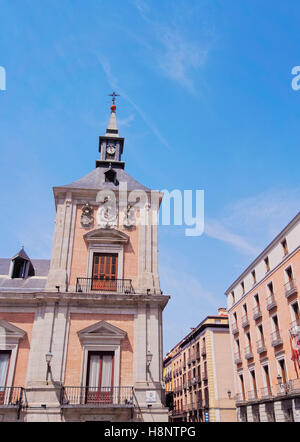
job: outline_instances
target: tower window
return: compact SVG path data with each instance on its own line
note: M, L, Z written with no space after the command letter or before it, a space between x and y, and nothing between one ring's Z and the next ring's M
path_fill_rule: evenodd
M116 173L113 169L109 169L109 170L105 172L105 182L110 182L115 183L116 179Z

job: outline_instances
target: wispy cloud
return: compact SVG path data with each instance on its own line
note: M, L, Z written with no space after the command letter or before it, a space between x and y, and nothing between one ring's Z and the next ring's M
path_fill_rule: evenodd
M242 199L238 201L234 202L223 208L220 216L221 222L217 219L209 219L206 221L205 232L208 236L218 239L232 245L241 252L250 256L255 256L271 241L300 210L300 188L288 189L279 189L271 188L257 195Z
M151 121L144 112L128 95L120 86L117 79L112 72L111 66L108 60L103 58L98 55L98 59L106 76L108 82L111 88L117 91L124 99L128 101L140 116L146 124L159 140L166 148L171 149L169 144L166 139L162 136L160 132L157 128Z
M152 65L157 68L162 75L175 81L192 93L196 93L196 88L192 78L192 74L200 69L206 63L210 45L206 40L197 40L190 38L186 31L181 29L175 24L160 23L150 18L151 12L149 4L142 0L135 0L134 3L141 17L147 24L151 31L152 40L145 42L141 36L139 37L140 43L147 47L155 61ZM184 9L180 9L180 16L184 15Z

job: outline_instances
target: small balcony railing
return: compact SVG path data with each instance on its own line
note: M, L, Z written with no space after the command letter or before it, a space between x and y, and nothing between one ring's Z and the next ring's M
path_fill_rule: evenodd
M243 393L238 393L235 395L235 399L236 403L242 403L246 401L245 397Z
M257 348L257 353L261 354L262 353L266 352L266 347L264 339L259 339L256 344Z
M196 350L196 354L194 355L196 355L196 359L199 360L200 358L200 351L198 350Z
M193 364L196 360L196 355L194 352L191 356L191 360Z
M76 292L91 293L100 293L111 292L129 294L133 294L134 292L131 279L104 279L90 278L78 277L76 284Z
M234 361L236 365L237 363L237 365L242 363L242 361L241 356L239 352L236 352L234 355Z
M259 306L255 306L253 309L253 319L256 320L262 317L262 313L260 308Z
M252 359L253 357L252 347L251 346L247 346L246 348L245 346L245 359Z
M76 387L66 386L61 388L61 395L60 400L61 406L67 407L72 406L77 406L107 407L114 407L118 406L129 407L134 407L134 392L133 387L129 386L119 387Z
M272 294L267 297L267 310L270 310L276 307L277 305L277 304L274 294Z
M17 407L21 406L24 399L24 389L21 387L1 387L0 385L0 408L7 407Z
M249 324L248 315L244 315L242 318L242 327L245 328L248 326L249 326Z
M257 398L257 391L255 390L250 390L252 391L248 391L248 395L247 396L249 401L256 400Z
M172 410L172 415L175 416L179 416L183 414L183 408L179 407L180 408L176 408Z
M272 391L271 386L263 388L261 390L261 398L263 399L272 398L273 394L272 396Z
M297 289L294 278L293 280L288 281L285 285L285 296L288 298L297 293Z
M204 356L206 355L206 347L204 344L201 349L201 355Z
M293 336L300 336L300 319L298 319L290 323L290 332L292 335Z
M203 380L207 380L208 379L208 375L206 370L203 370L201 376L201 377Z
M237 334L239 332L238 328L237 323L236 321L233 321L231 325L232 332L233 334Z
M283 342L281 337L280 330L275 330L275 331L271 333L271 345L274 347L281 345Z

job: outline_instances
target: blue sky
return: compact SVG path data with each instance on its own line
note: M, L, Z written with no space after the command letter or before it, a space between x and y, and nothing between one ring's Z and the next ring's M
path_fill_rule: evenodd
M225 306L224 290L299 210L300 185L299 180L300 92L291 89L292 68L300 64L299 36L300 8L297 2L273 0L90 0L0 0L0 65L6 69L7 89L0 92L1 201L2 205L0 256L10 257L23 245L32 258L50 258L55 215L52 187L69 183L92 170L98 157L98 136L103 134L108 121L110 101L108 95L114 88L119 94L117 115L120 134L125 137L124 159L127 171L142 183L154 189L205 189L205 234L197 238L184 236L184 227L161 227L159 231L159 257L162 289L173 296L164 312L164 342L166 351L207 315L216 313L218 306Z

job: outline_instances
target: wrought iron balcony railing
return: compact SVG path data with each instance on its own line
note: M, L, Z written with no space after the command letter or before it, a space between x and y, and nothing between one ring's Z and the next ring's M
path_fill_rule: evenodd
M266 347L264 339L259 339L256 344L257 346L257 351L259 354L262 353L266 352Z
M236 352L234 355L234 361L236 365L237 363L237 365L242 363L242 359L241 358L240 352Z
M275 330L275 331L271 333L271 345L274 347L281 345L283 342L281 336L280 330Z
M251 346L247 346L246 348L245 346L245 359L252 359L253 357L252 347Z
M24 398L24 389L21 387L1 387L0 385L0 407L18 407L22 405L22 402Z
M262 317L262 313L260 308L261 307L257 305L257 307L256 305L253 309L253 319L256 320Z
M239 332L238 328L237 323L236 321L233 321L231 325L232 331L233 334L237 334Z
M249 326L249 324L248 315L243 315L242 318L242 327L244 328L248 326Z
M66 386L61 388L61 395L60 400L61 406L78 406L109 407L114 407L118 406L129 407L134 407L134 392L133 387L129 386L119 387L76 387Z
M131 279L100 279L92 278L78 277L76 284L76 292L91 293L102 293L111 292L129 294L133 294L134 292Z
M297 288L294 279L290 279L285 285L285 296L288 298L293 295L297 293Z
M274 395L272 395L272 390L271 386L263 388L261 390L261 398L263 399L270 398Z
M267 310L270 310L276 307L277 305L277 304L274 294L272 294L267 297Z

